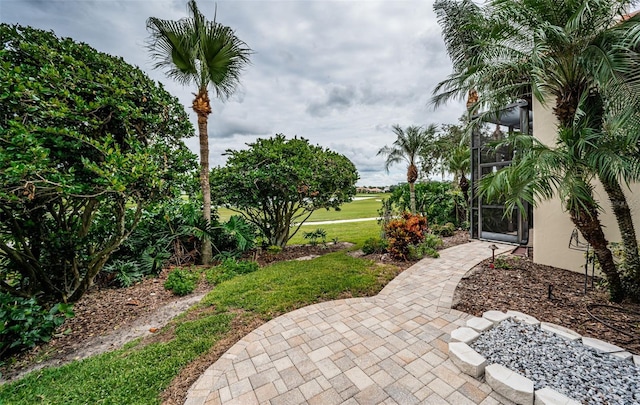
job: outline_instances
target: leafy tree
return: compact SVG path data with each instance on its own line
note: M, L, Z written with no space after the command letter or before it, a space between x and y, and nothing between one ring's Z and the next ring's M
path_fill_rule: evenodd
M58 38L52 33L24 27L1 24L0 32L0 289L16 296L33 297L49 302L76 301L87 290L105 263L137 225L147 204L178 192L196 168L195 157L182 142L180 138L190 136L193 131L181 103L138 69L117 58L97 51L85 44Z
M453 223L459 226L467 217L457 215L461 207L464 207L464 203L462 193L454 188L452 183L446 182L430 181L423 183L417 183L415 186L415 195L417 212L425 216L428 220L429 224L438 224L443 225L447 223ZM405 184L394 189L390 197L385 202L395 208L394 211L402 213L407 210L410 205L410 193L408 185Z
M259 139L245 150L229 150L225 153L230 156L225 167L212 170L211 177L212 194L217 202L237 212L258 227L269 245L284 247L314 211L318 209L338 209L342 204L350 201L355 194L355 186L358 176L355 166L344 156L319 146L310 145L307 139L301 138L286 139L284 135L280 134L268 139Z
M231 28L216 22L206 20L197 7L195 0L189 0L188 7L192 16L177 21L160 19L152 17L147 20L147 28L151 34L149 48L154 58L158 60L154 68L163 68L167 70L167 75L184 85L194 84L198 89L192 107L197 116L200 145L200 181L203 198L203 213L206 224L211 224L211 207L209 173L208 115L212 113L208 89L212 88L217 97L226 98L234 92L239 81L240 73L249 62L249 56L252 52L243 41L239 39ZM205 238L202 248L202 262L208 264L212 258L211 241Z
M391 147L385 146L378 151L378 155L385 155L385 170L388 170L391 165L404 161L408 163L407 174L407 179L410 189L411 201L410 208L412 213L416 214L415 191L415 183L419 177L419 172L416 164L422 157L423 174L426 175L435 168L436 164L435 158L431 157L430 150L434 145L436 137L437 127L433 124L425 128L417 126L410 126L403 130L397 123L393 128L396 139Z
M490 112L517 98L536 98L551 108L558 121L557 145L552 149L534 142L530 156L520 156L520 163L508 168L506 173L495 175L496 183L484 182L484 190L489 193L508 193L508 200L517 205L519 200L549 199L558 193L573 222L593 248L608 280L612 299L619 302L625 295L598 216L599 206L593 195L591 180L598 177L604 185L620 226L630 266L638 266L632 272L640 283L640 260L630 212L619 181L634 181L638 179L638 122L640 71L637 51L640 39L637 34L640 21L640 16L624 17L625 11L633 2L629 1L581 0L564 2L495 0L476 10L478 17L458 26L444 26L443 32L471 30L488 34L456 45L471 50L450 76L437 87L436 105L453 97L461 97L472 88L479 91L478 105L488 106Z

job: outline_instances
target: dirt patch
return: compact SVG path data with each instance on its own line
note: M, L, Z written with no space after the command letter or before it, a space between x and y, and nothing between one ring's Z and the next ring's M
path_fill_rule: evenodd
M619 305L613 305L608 301L606 289L599 286L599 281L594 279L594 288L591 287L591 278L588 279L587 295L584 289L585 275L548 266L536 264L526 258L518 258L507 255L505 268L491 268L489 259L471 270L463 277L454 294L454 308L477 316L488 310L514 310L524 312L540 320L565 326L585 336L596 338L618 345L635 354L640 354L640 304L626 302ZM596 320L589 312L606 323Z

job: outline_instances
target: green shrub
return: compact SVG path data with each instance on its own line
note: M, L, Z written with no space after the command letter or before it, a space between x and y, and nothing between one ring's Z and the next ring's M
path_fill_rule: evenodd
M266 250L269 254L277 254L281 252L282 252L282 247L275 245L271 245L267 247Z
M511 262L516 260L517 259L513 258L511 260L506 257L502 256L498 256L494 258L494 267L497 269L505 269L503 270L512 269L515 265Z
M394 259L403 260L409 260L409 246L417 246L423 242L427 228L427 219L420 215L414 215L405 211L400 219L396 219L392 220L385 225L385 234L388 240L389 245L388 250L390 254Z
M443 246L443 242L442 239L435 235L431 234L426 234L424 240L422 244L426 245L428 247L433 249L437 249Z
M431 225L430 229L433 234L438 235L442 237L448 237L453 236L453 235L455 231L455 225L450 222L444 225L434 224Z
M73 316L72 308L70 304L59 303L47 310L39 305L34 297L27 299L0 292L0 358L33 347L40 342L48 342L56 328L62 324L66 318Z
M452 183L448 182L429 181L425 183L415 183L415 191L417 211L428 217L431 225L436 224L443 224L449 222L456 224L463 222L466 217L464 214L467 205L464 199L462 192L456 189ZM409 185L405 184L394 189L387 205L395 208L399 210L408 210L410 206L410 198Z
M410 260L420 260L426 257L438 258L440 256L439 252L435 249L424 244L412 245L408 246L408 253L407 258Z
M426 257L438 258L440 255L437 249L443 245L442 239L432 234L426 234L423 242L417 245L411 245L408 247L409 257L410 260L419 260Z
M164 288L172 291L176 295L182 296L189 294L194 291L197 285L200 275L199 273L188 270L188 269L179 268L170 272L164 284Z
M363 253L367 255L376 253L381 254L386 252L388 248L388 244L387 241L377 237L373 237L366 240L365 241L362 248Z

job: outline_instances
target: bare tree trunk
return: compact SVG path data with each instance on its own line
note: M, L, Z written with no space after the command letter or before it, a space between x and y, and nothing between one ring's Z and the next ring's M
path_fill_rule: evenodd
M200 183L203 196L203 217L207 226L211 224L211 196L209 178L209 156L208 133L208 116L211 112L210 103L207 88L200 89L193 103L193 108L197 115L200 149ZM201 259L203 264L208 265L212 260L212 248L210 239L206 237L202 239Z
M608 181L601 179L602 183L611 203L614 214L618 224L624 249L625 262L626 266L635 282L640 285L640 258L637 239L630 208L625 195L618 181Z
M602 270L606 277L609 285L610 300L614 302L620 302L624 299L625 295L621 282L620 276L617 270L614 262L612 253L608 247L608 243L604 234L598 215L596 207L590 205L588 209L582 207L577 210L571 211L571 218L573 222L585 239L592 247Z

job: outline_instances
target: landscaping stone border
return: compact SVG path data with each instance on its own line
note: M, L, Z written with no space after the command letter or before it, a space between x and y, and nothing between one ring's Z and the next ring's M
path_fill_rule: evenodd
M451 339L449 343L449 356L452 361L462 372L475 378L484 376L487 383L492 389L510 400L518 404L553 405L579 405L578 401L572 399L549 387L535 390L533 381L499 364L487 364L487 359L468 345L474 341L484 332L506 319L512 318L555 334L565 339L574 341L580 339L583 345L604 353L608 353L623 361L633 361L636 365L640 365L640 356L631 354L620 347L598 339L584 337L572 330L555 324L538 321L535 317L516 311L488 311L483 313L482 318L474 317L468 320L465 327L461 327L451 332Z

